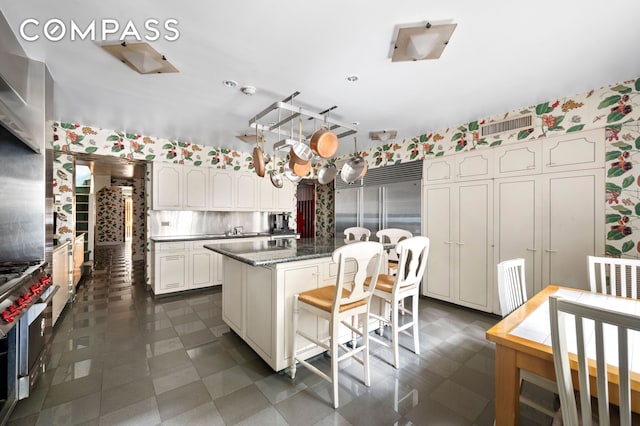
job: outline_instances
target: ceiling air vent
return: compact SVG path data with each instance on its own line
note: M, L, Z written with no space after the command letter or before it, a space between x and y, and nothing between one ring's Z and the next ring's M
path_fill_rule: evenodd
M520 117L493 123L482 125L480 129L481 131L481 136L486 136L510 131L524 129L532 127L532 115L527 115Z

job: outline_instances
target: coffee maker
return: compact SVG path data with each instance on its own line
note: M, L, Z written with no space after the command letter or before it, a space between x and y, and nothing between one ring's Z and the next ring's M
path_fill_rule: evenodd
M289 221L289 213L276 213L274 214L269 214L269 220L270 232L273 234L286 234L294 232L289 227L288 223Z

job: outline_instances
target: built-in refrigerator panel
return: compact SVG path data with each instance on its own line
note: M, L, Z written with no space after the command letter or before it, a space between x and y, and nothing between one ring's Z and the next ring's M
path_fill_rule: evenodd
M382 186L384 212L382 225L380 229L393 228L403 229L409 231L414 235L421 235L421 182L419 181L403 182L390 184Z
M375 237L376 233L381 227L383 221L382 188L378 186L366 186L361 188L362 196L362 201L359 213L361 220L357 226L363 227L369 229L372 237Z
M421 235L421 162L414 162L369 170L365 178L350 186L336 180L335 189L335 238L342 238L345 229L351 227L365 227L371 231L371 236L375 241L375 235L378 230L389 228L398 228L407 230L416 235Z
M335 238L342 238L344 235L344 229L355 226L359 226L360 221L358 218L359 210L359 202L361 195L360 187L349 187L341 189L335 189L335 205L334 209L335 213Z

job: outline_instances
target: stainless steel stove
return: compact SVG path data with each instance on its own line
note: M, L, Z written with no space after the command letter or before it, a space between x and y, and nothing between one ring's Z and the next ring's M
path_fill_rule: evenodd
M43 294L51 284L52 280L50 275L45 275L44 270L46 263L41 261L34 261L32 262L23 262L17 263L13 262L5 263L0 263L0 316L2 319L0 322L0 337L7 335L9 330L15 326L22 316L26 314L31 306L41 300Z
M17 401L28 396L44 367L48 358L48 341L51 335L51 315L50 300L58 287L52 286L52 277L45 274L46 261L30 261L28 262L10 262L0 263L0 378L0 423L4 422Z

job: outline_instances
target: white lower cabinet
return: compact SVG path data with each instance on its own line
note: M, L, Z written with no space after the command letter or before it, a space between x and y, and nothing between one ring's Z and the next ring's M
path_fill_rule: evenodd
M234 283L229 285L224 284L222 294L222 316L224 320L237 334L242 335L245 324L244 318L245 310L244 295L245 291L244 287L241 283L245 281L243 276L244 270L243 264L237 261L225 258L223 262L224 279L224 283ZM269 281L265 286L272 287Z
M424 186L423 198L425 217L422 234L429 236L431 245L429 263L425 274L422 291L424 295L489 312L493 309L493 294L492 290L493 274L493 224L492 213L493 180L480 180L444 185Z
M189 281L191 289L192 288L208 287L214 284L215 273L214 270L215 264L214 253L209 250L200 248L202 249L192 249L190 256L190 274L191 278Z
M159 254L156 269L156 289L155 293L159 294L178 291L187 289L187 255L183 252L175 252L170 251Z
M293 295L302 292L318 288L319 284L319 265L312 265L302 267L283 269L282 274L283 282L284 324L284 354L286 359L290 359L292 337ZM319 331L318 317L306 311L302 310L300 312L298 325L301 330L313 337L317 338ZM306 339L300 338L297 345L298 348L308 345Z
M52 322L54 326L69 299L71 290L70 281L70 241L60 246L55 248L52 254L52 271L53 285L58 286L58 290L53 297L52 304Z
M151 243L151 249L150 260L152 264L150 280L154 294L165 294L187 290L221 285L224 279L223 265L222 260L223 256L203 247L204 245L220 243L230 244L240 242L258 241L268 239L268 237L253 237L251 238L236 238L221 240L204 240Z

